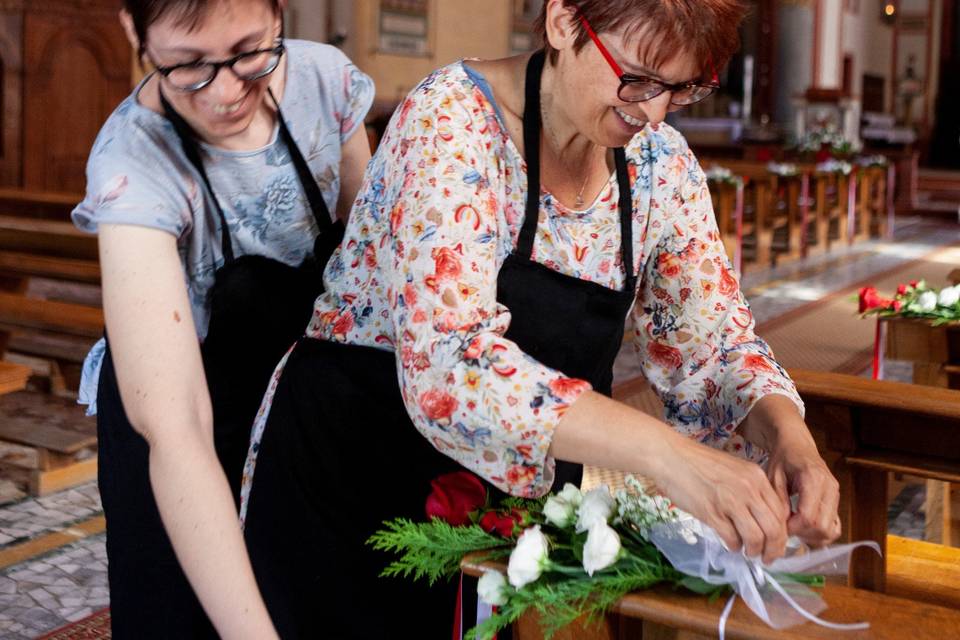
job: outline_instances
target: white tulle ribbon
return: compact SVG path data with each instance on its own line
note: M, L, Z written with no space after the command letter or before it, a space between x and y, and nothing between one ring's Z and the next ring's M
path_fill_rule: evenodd
M848 573L851 553L859 547L869 547L880 553L879 544L869 541L832 546L819 550L792 554L766 565L759 559L748 558L743 553L729 551L713 529L692 518L654 525L650 531L650 539L674 567L685 574L699 578L710 584L731 586L735 592L727 603L719 620L719 638L723 640L727 621L737 596L742 597L751 610L772 628L783 629L808 621L830 629L845 631L867 629L868 623L839 624L823 620L817 615L828 607L821 597L805 585L790 578L790 574L821 575L844 575Z

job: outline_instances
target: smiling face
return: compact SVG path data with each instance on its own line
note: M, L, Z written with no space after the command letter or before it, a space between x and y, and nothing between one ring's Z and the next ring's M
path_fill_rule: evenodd
M580 132L594 143L608 148L624 146L648 124L661 124L667 113L684 108L671 104L672 93L667 91L645 102L633 103L622 101L618 96L621 80L593 42L577 53L574 49L575 30L572 13L561 9L551 24L548 20L547 34L551 44L558 52L555 68L557 97L564 100L563 108L567 116ZM600 33L599 38L626 74L650 77L669 84L677 84L702 81L702 70L693 53L681 50L661 63L653 63L648 53L656 49L656 37L641 29L624 28Z
M222 61L249 51L271 47L277 42L281 29L281 18L274 10L272 3L265 0L222 0L213 5L193 28L178 21L175 15L164 16L148 27L145 48L146 55L157 66L165 67L200 61ZM223 143L246 132L263 103L272 75L253 81L241 81L230 69L222 68L212 83L198 91L188 93L177 89L161 76L160 81L163 94L171 104L190 124L201 138L213 144Z

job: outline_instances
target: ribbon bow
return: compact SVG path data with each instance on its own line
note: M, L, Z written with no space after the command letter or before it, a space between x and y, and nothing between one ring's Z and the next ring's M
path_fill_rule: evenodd
M719 638L724 640L726 623L737 596L742 597L751 610L772 628L781 629L809 621L830 629L845 631L867 629L870 623L838 624L817 617L828 606L819 595L792 577L798 575L844 575L848 573L850 556L857 547L869 547L881 554L880 546L872 540L834 546L778 559L767 565L742 553L728 550L716 532L697 520L691 518L654 525L650 531L650 540L677 570L716 585L729 584L735 592L727 602L719 622Z

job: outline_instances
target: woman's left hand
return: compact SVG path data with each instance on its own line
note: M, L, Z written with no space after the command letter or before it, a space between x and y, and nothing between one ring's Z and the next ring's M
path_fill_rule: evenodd
M839 484L832 474L814 446L809 446L802 442L780 442L770 454L768 475L778 495L789 503L789 495L797 493L799 500L787 523L788 534L797 536L804 542L814 547L825 546L840 537L841 529L838 512L839 498Z
M839 484L819 454L815 441L795 404L784 395L770 395L758 400L744 422L740 431L745 438L769 452L768 476L779 497L789 506L791 495L797 494L798 502L787 523L788 534L797 536L810 546L818 547L831 543L841 535L841 526L838 512L839 500Z

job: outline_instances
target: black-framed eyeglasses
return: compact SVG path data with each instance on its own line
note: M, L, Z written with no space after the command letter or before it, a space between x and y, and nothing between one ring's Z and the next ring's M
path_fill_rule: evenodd
M227 60L216 62L200 61L156 68L157 72L164 76L177 90L184 92L196 92L211 84L217 76L222 68L226 67L241 81L255 81L268 75L276 70L285 51L285 46L282 41L273 47L242 53Z
M625 73L599 38L584 16L580 15L580 20L586 31L621 82L618 92L618 97L624 102L643 102L653 99L667 91L671 91L671 104L678 106L688 106L704 100L719 89L719 80L715 69L712 69L712 80L707 83L690 82L675 84L666 83L654 78L629 74Z

